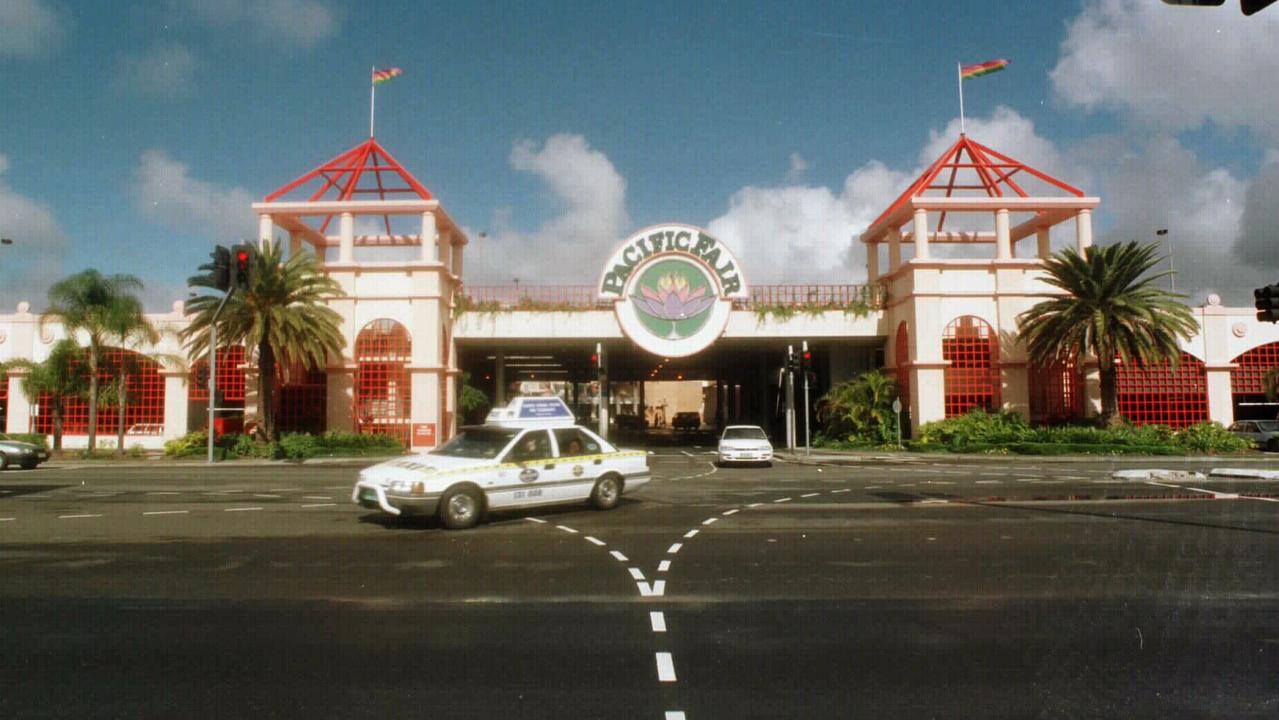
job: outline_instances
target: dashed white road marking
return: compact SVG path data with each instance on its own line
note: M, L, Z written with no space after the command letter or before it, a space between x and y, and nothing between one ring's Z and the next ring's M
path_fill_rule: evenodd
M780 498L773 501L773 503L783 503L791 501L793 499L790 497L783 497L785 498Z
M261 511L263 508L259 506L255 506L253 507L248 507L226 508L223 510L226 512L259 511Z
M524 517L525 520L541 524L547 524L546 520L534 517Z
M693 529L685 533L683 537L690 539L696 536L700 531L700 529Z
M330 503L318 503L302 504L301 507L304 508L331 507L336 506L337 503L328 502Z
M145 516L164 515L189 514L189 510L169 510L167 511L148 511L141 513Z
M803 498L809 498L814 497L820 494L819 492L814 492L810 493L804 494L799 497Z
M694 454L687 451L680 451L682 454L686 456L691 458L695 457Z
M256 493L252 496L262 498L278 498L282 496L275 494L270 494Z
M739 512L739 509L735 508L723 512L722 515L725 516L730 516L735 514Z
M628 558L620 552L616 551L610 551L611 556L613 556L617 561L622 562L628 562Z
M1279 502L1279 499L1275 498L1268 497L1250 496L1242 496L1246 499L1262 501L1273 502ZM1 517L0 520L4 520Z
M322 500L328 500L332 499L331 496L303 496L303 499Z
M677 554L682 547L682 543L674 543L668 548L667 553L670 554Z
M151 492L147 492L146 495L179 495L180 493L176 491L155 491Z
M16 517L0 517L0 522L16 521Z
M703 521L701 525L707 526L713 524L719 520L715 517L711 517Z
M664 720L686 720L686 714L682 711L666 711L665 713Z
M665 580L658 580L653 582L651 586L647 581L640 581L636 583L642 597L659 597L664 595Z
M658 652L656 655L656 663L659 682L677 682L672 656L670 652Z
M632 577L636 580L644 580L645 578L643 572L638 568L631 567L633 568L627 568Z
M597 546L605 546L606 543L592 536L584 536L584 539L588 541Z
M659 563L658 570L659 573L663 573L668 571L671 564L671 560L664 560Z
M1187 487L1185 489L1212 495L1216 499L1237 499L1241 496L1237 493L1227 493L1191 487Z
M1164 483L1156 481L1145 481L1145 484L1170 488L1181 489L1181 486L1177 485Z
M845 493L850 492L850 489L845 488L843 489L837 489L832 491L831 490L832 494Z
M974 484L988 484L995 485L1002 484L1002 480L977 480Z
M763 504L762 503L757 502L749 504L745 507L750 508L754 508L759 506Z
M660 611L650 612L650 620L653 632L666 632L666 625L664 613Z
M556 528L568 533L573 534L577 534L578 532L577 530L570 527L565 526L561 525L556 525Z
M92 518L103 517L103 514L74 514L70 515L64 515L58 516L58 519L71 519Z

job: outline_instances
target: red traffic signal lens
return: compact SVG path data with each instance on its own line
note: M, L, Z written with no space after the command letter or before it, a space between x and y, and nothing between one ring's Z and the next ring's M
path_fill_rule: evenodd
M237 261L242 264L247 262L249 258L249 252L242 250L237 253Z

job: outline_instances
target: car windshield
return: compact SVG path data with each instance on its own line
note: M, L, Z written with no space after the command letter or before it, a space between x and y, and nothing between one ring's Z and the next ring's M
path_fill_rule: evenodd
M1279 421L1272 420L1270 421L1257 421L1257 425L1260 431L1265 432L1272 432L1279 431Z
M520 430L513 428L464 428L451 440L428 454L455 457L488 459L495 458Z
M767 437L762 429L757 427L731 427L724 430L723 440L741 440L745 439L762 440L766 440Z

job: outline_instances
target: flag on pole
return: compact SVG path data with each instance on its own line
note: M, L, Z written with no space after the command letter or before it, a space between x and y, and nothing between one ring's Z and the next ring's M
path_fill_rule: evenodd
M400 68L395 67L383 69L374 69L372 73L372 84L377 85L384 84L392 79L401 75L402 71Z
M1009 61L1005 59L997 59L976 64L968 65L963 65L960 70L961 80L965 80L997 72L1008 66Z

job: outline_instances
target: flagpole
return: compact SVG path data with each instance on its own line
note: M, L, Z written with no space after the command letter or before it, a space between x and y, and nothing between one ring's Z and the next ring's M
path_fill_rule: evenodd
M375 102L375 95L376 83L373 82L373 73L377 72L375 66L371 68L370 79L371 84L370 107L370 138L374 138L374 124Z
M962 64L957 62L957 77L959 88L960 111L961 129L961 136L965 134L964 106L963 95L963 89Z

